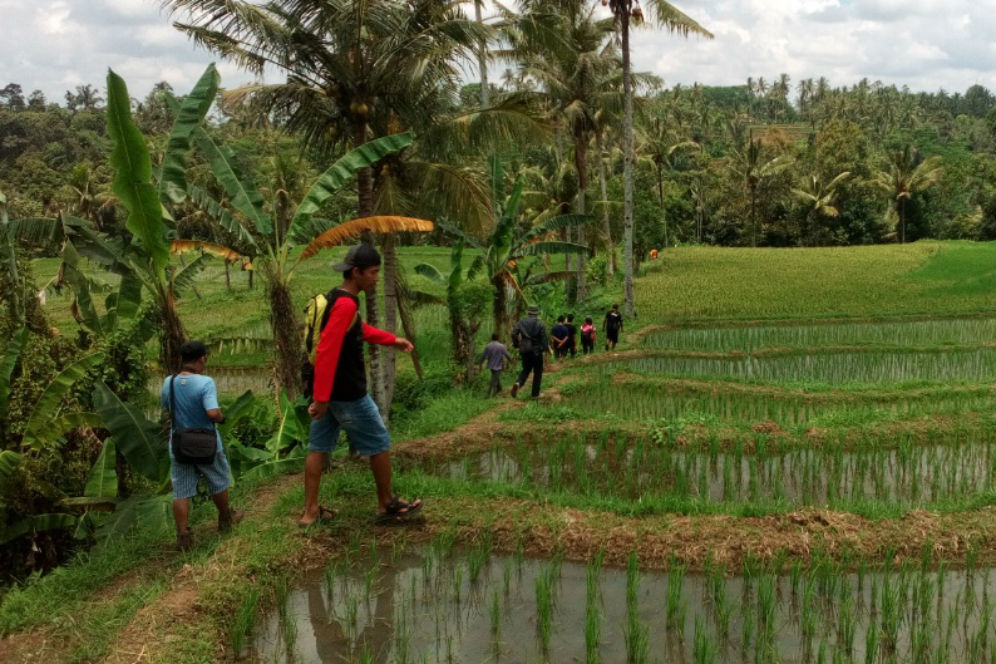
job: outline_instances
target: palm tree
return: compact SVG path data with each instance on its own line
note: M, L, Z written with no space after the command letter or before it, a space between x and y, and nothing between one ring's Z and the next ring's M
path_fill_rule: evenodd
M742 180L749 193L750 203L750 217L752 246L757 247L757 228L756 211L757 191L762 181L780 172L787 165L787 158L782 154L766 160L764 156L761 141L752 139L748 144L745 150L738 150L735 154L734 171Z
M518 31L509 31L513 47L523 61L521 72L537 82L552 119L563 127L573 143L577 190L574 210L579 214L585 214L588 183L588 147L597 128L597 117L600 110L616 106L618 77L614 54L609 39L614 31L613 21L609 19L598 20L595 16L595 8L577 0L546 0L526 3L524 12L515 23L529 27ZM577 266L577 298L584 299L584 254L579 254ZM586 244L583 229L579 228L578 244ZM550 34L560 35L558 40L546 38ZM543 26L541 30L534 29L538 24Z
M504 168L496 155L489 158L495 219L492 231L484 242L454 227L441 224L443 230L465 246L479 249L481 253L470 266L467 278L471 279L482 270L493 288L493 304L494 330L504 339L510 330L509 299L515 299L521 304L526 300L522 290L525 286L570 278L573 272L550 272L538 276L523 275L519 263L531 257L543 257L555 254L578 254L588 251L584 245L547 239L550 234L565 228L577 227L589 221L587 216L570 214L553 216L557 210L550 210L539 215L531 221L529 230L524 233L519 232L519 214L523 193L523 176L517 178L510 193L506 196Z
M792 193L806 205L806 227L800 235L803 243L807 243L807 237L812 231L812 218L821 216L834 217L839 216L839 210L834 203L839 185L851 175L850 171L845 171L840 173L825 184L817 175L813 175L803 180L802 186L791 189Z
M665 211L663 188L664 176L675 168L681 158L690 152L701 150L701 145L693 140L685 140L677 136L673 130L666 130L662 125L662 120L658 117L652 120L652 129L641 131L639 151L653 164L657 180L658 200L664 224L664 246L668 247L668 229Z
M189 22L174 24L197 42L260 75L268 67L276 67L287 74L285 83L245 86L226 95L228 105L249 104L260 114L285 118L286 128L301 131L310 150L331 157L345 146L356 147L371 139L407 130L426 131L445 115L457 95L461 78L460 62L479 54L491 30L465 17L457 0L326 0L318 4L309 0L275 0L261 5L249 0L165 0L172 11L189 13ZM381 164L373 164L357 173L358 217L384 211L383 202L392 198L375 193L374 178L383 183ZM388 410L387 386L394 356L375 347L371 349L371 392L384 413ZM386 306L396 303L396 258L393 238L387 236L384 248ZM379 317L377 294L366 294L367 321L376 325ZM394 309L385 313L386 328L393 329Z
M886 167L875 174L873 182L889 194L895 206L900 226L900 242L905 244L906 234L906 202L916 194L927 189L938 181L943 173L940 157L934 156L923 158L918 149L907 144L903 147L890 153Z
M618 23L621 37L624 110L624 259L625 266L624 297L626 315L635 316L635 300L633 284L633 178L632 166L634 153L632 90L629 29L631 18L640 24L644 18L639 6L634 0L609 0L609 5ZM648 0L647 4L652 14L651 20L653 24L687 37L692 32L712 39L712 34L692 19L664 0Z

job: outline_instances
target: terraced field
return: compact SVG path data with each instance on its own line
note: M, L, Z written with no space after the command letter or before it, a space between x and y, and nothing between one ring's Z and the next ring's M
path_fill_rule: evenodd
M432 403L394 447L398 491L427 499L424 522L403 528L372 525L371 481L366 466L337 457L322 486L322 501L339 510L337 520L302 533L293 524L303 498L298 475L239 489L251 517L227 540L206 533L210 511L199 507L201 545L187 557L162 553L170 535L147 534L127 548L110 549L63 571L77 595L45 595L46 580L4 599L0 621L13 636L0 643L0 660L27 661L26 651L51 661L466 662L996 662L996 344L993 245L919 243L913 246L779 252L693 249L670 252L638 282L639 319L629 321L618 351L557 363L539 400L501 398L485 404L471 392ZM443 311L424 309L426 356L442 357ZM45 601L58 607L51 623L11 619L17 607ZM234 353L221 374L235 393L252 356ZM116 628L88 629L87 613Z

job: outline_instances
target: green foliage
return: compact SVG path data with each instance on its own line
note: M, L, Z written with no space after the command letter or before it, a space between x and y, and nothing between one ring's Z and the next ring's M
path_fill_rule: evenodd
M115 168L114 191L128 212L126 226L134 235L151 261L151 271L155 274L161 273L169 261L169 245L163 230L163 209L157 192L152 182L152 170L151 161L144 137L132 119L130 109L130 98L124 81L111 71L107 76L108 98L108 131L114 142L110 163Z

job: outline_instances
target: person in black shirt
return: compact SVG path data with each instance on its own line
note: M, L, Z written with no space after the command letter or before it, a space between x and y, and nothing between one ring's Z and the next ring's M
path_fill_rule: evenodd
M567 352L571 358L575 357L577 350L577 339L578 329L574 322L574 314L569 314L567 317L566 325L568 337L567 344Z
M557 318L557 324L553 326L551 332L554 357L558 359L565 357L568 350L568 329L565 323L565 317L562 315Z
M527 316L519 321L512 332L513 344L519 349L522 365L522 369L516 381L511 388L511 394L513 398L517 396L518 391L524 384L530 373L533 373L532 388L532 397L537 398L540 392L543 369L543 355L549 353L549 342L545 326L538 318L539 310L537 306L531 304L527 310Z
M604 321L604 326L606 334L606 350L614 349L618 341L619 333L623 326L623 320L622 316L619 312L619 304L613 304L612 309L607 312Z

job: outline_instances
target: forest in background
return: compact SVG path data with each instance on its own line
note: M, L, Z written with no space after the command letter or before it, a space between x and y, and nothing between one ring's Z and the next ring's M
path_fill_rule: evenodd
M794 86L783 74L769 84L762 76L739 87L697 86L646 90L637 100L637 153L634 216L637 254L674 244L699 243L726 246L803 246L869 244L901 239L895 196L879 181L904 179L931 156L940 168L933 185L914 191L905 204L906 239L996 239L996 96L978 84L961 93L916 93L864 79L849 87L831 88L825 78L803 80ZM0 91L0 174L12 218L68 213L91 220L98 228L112 222L116 213L106 158L108 148L102 92L90 84L66 93L64 105L48 102L39 90L24 95L21 85L12 82ZM276 113L264 121L221 111L213 119L213 132L233 148L264 192L306 182L326 165L328 159L311 151ZM569 210L578 191L568 137L557 133L547 145L518 148L510 156L531 190ZM615 245L621 236L622 153L610 122L589 159L606 170L606 198L597 189L589 192L588 209L606 213ZM166 99L173 89L162 81L142 100L132 100L136 120L154 149L165 142L173 117ZM514 94L534 101L537 116L556 114L544 104L537 79L509 72L494 94ZM177 217L180 236L225 241L192 210ZM480 84L470 84L452 102L454 113L475 107ZM343 193L330 212L344 218L355 205L355 194ZM464 165L483 170L480 158Z

